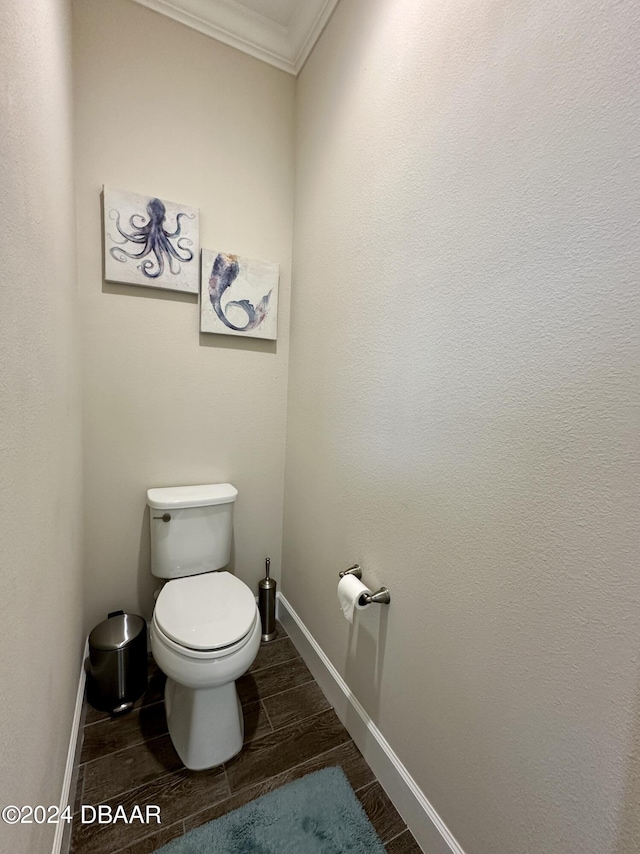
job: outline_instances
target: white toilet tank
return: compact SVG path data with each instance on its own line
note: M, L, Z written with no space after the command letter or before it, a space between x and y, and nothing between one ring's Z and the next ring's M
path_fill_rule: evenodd
M147 493L147 503L150 509L151 551L151 572L157 577L168 579L195 575L220 569L229 563L231 546L233 507L238 493L235 487L228 483L149 489Z

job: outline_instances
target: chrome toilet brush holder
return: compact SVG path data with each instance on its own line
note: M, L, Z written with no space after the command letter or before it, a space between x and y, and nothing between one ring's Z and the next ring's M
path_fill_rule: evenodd
M270 577L270 559L266 558L265 562L266 572L266 577L259 582L259 590L258 605L262 628L262 633L261 638L264 643L273 640L277 635L277 631L275 619L276 590L277 582Z

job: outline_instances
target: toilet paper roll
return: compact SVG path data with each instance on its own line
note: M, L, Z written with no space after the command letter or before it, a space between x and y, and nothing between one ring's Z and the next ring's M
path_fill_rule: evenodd
M341 579L338 585L338 598L344 615L348 622L353 624L354 613L354 609L363 610L369 607L371 603L365 603L360 601L363 594L367 594L371 595L371 591L354 575L348 574Z

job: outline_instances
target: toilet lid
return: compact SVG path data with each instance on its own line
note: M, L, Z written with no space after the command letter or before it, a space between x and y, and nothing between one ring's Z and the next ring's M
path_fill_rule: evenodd
M180 645L197 650L212 650L231 645L245 636L253 627L256 617L256 602L250 588L227 571L204 574L171 580L162 589L157 599L154 614L158 625L162 632Z

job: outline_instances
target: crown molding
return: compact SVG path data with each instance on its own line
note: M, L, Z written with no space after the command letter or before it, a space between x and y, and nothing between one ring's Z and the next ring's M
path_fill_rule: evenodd
M245 6L238 0L133 0L144 6L294 75L299 73L339 0L300 0L293 6L287 26Z

